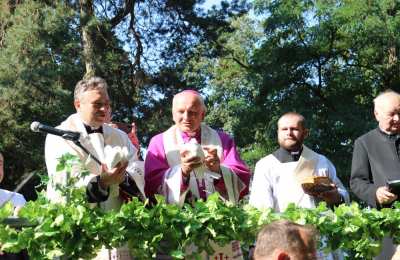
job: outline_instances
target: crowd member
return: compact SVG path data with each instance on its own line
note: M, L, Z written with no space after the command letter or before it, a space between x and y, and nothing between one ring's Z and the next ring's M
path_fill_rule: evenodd
M280 117L278 121L278 142L280 147L276 151L257 162L250 194L250 198L249 203L255 207L260 208L273 208L276 212L281 212L285 210L289 203L293 203L300 207L309 208L313 208L321 201L325 201L329 205L333 206L350 200L348 193L341 182L337 177L334 165L324 156L313 151L303 144L304 141L308 134L308 130L305 125L305 118L300 114L293 112L289 112ZM303 188L304 181L314 176L320 176L329 177L330 182L326 190L311 190ZM332 256L327 256L323 258L329 258Z
M26 201L23 195L18 193L9 191L4 189L0 189L0 207L4 206L7 202L11 202L11 203L14 207L14 215L17 215L20 208L24 206L26 202ZM2 154L0 152L0 183L1 183L4 177L4 158Z
M233 140L226 133L214 130L202 122L205 116L206 108L203 100L198 92L191 90L186 90L175 95L173 99L172 114L175 124L166 131L155 136L151 139L145 161L145 190L148 197L157 194L165 195L167 202L182 205L185 201L190 202L196 199L206 199L209 194L218 191L223 198L235 203L248 192L248 187L250 179L250 171L240 158ZM234 251L241 248L237 244L232 244L231 254L235 255Z
M351 189L358 198L365 202L371 207L377 208L390 207L398 198L398 194L393 193L387 185L387 181L400 180L400 117L400 94L391 90L387 90L377 96L374 100L374 114L379 126L355 140L352 162L350 185ZM382 253L375 259L389 259L395 251L395 246L390 238L384 238Z
M311 226L302 226L286 220L281 220L270 223L259 232L254 253L254 260L312 260L316 259L316 243L317 231Z
M144 183L143 176L136 174L137 150L130 141L127 134L106 124L107 117L110 107L110 102L107 90L107 84L103 78L94 77L79 81L76 85L74 93L74 105L77 112L68 117L58 128L65 130L80 132L80 144L90 152L90 156L74 143L55 135L47 135L45 146L45 156L49 179L47 190L47 197L54 202L60 202L64 200L57 187L67 184L67 172L57 172L56 168L60 157L68 153L77 155L82 163L91 173L87 176L81 177L78 172L73 172L72 176L80 178L76 185L81 188L86 186L88 201L96 204L106 210L119 208L121 204L120 189L130 191L134 194L139 194L144 191L140 184ZM110 251L104 250L100 253L115 259L130 259L129 251L125 247ZM101 163L96 162L93 156L97 158Z
M111 126L115 128L117 128L127 133L130 140L139 153L140 151L140 145L139 140L137 136L137 130L135 122L132 122L130 125L125 123L116 122L112 121L112 114L111 109L110 109L106 117L106 122Z
M9 202L13 205L14 209L13 215L16 217L17 216L20 209L25 205L26 201L22 194L17 193L8 191L9 190L0 189L0 208L4 206L5 204ZM20 260L29 259L28 255L26 250L24 250L18 253L8 253L0 251L0 259L5 260ZM0 183L1 183L4 177L4 158L2 154L0 152Z

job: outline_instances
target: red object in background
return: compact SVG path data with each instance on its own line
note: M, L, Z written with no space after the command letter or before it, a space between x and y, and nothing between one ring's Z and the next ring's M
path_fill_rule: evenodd
M128 136L130 139L132 143L138 150L139 152L140 148L140 144L139 141L137 137L136 130L136 126L134 122L132 122L131 126L132 126L131 130L128 134Z
M117 128L125 132L128 136L132 144L137 148L138 152L138 156L140 157L140 152L139 154L140 148L140 144L136 134L136 126L134 122L132 122L132 124L123 123L119 122L110 122L110 125L115 128ZM124 203L129 203L132 199L132 195L120 188L119 191L119 196Z
M140 144L139 141L137 137L136 130L136 126L134 122L130 125L126 123L116 122L111 122L111 125L113 125L117 127L119 129L125 132L128 136L132 143L138 150L139 152L140 148Z

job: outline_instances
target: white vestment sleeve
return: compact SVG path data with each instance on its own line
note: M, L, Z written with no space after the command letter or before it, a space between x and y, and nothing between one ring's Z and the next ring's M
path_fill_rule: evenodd
M45 145L45 159L48 173L49 177L49 181L47 187L47 198L53 202L61 202L66 200L61 195L61 194L57 189L57 185L65 186L67 183L67 173L64 171L57 171L57 166L59 163L59 158L68 153L76 155L76 152L68 145L67 145L63 139L57 136L48 134L46 138ZM90 180L97 175L90 174L79 180L76 184L77 187L81 187L88 184ZM73 170L72 175L73 177L77 177L80 173L77 168L77 170Z
M266 160L262 158L256 165L253 179L250 192L249 204L257 208L274 208L273 187L268 177L269 171L269 167L272 165L267 165Z
M345 203L349 203L350 201L350 199L349 194L344 186L340 180L337 176L335 167L334 166L328 159L326 159L328 167L329 175L330 178L336 185L339 193L342 197Z
M128 174L132 177L143 196L145 199L144 184L144 163L143 161L139 161L137 154L137 148L133 146L129 139L128 140L127 146L130 154L132 154L131 158L129 159L129 163L127 169Z

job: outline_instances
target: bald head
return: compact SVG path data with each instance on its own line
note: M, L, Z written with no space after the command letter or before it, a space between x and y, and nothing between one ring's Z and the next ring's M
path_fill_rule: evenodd
M381 130L389 134L396 134L400 133L400 94L392 90L388 90L383 92L377 96L374 100L374 114L377 121Z
M280 118L277 123L279 129L279 125L283 123L281 122L288 120L292 121L296 121L299 125L305 129L305 118L301 114L294 112L288 112L284 114L280 117Z
M386 104L391 103L389 104L394 104L400 102L400 94L392 90L388 90L381 93L373 100L374 104L374 108L379 110L380 109L384 108Z
M203 99L198 92L191 90L187 90L179 93L174 96L173 101L172 107L173 119L176 125L181 131L189 134L193 134L197 133L200 129L201 123L205 116L206 108Z
M183 100L189 99L193 101L195 103L200 105L204 111L206 111L206 107L204 101L204 100L199 93L199 92L192 90L184 90L184 91L177 93L173 98L173 104L172 108L176 107L178 103L182 101Z

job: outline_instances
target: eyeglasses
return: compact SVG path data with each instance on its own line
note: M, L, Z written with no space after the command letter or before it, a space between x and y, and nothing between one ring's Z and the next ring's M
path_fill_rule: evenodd
M92 106L96 109L100 109L104 107L105 108L109 108L110 106L110 102L94 102L96 103L92 103Z

